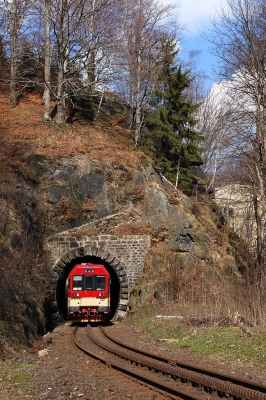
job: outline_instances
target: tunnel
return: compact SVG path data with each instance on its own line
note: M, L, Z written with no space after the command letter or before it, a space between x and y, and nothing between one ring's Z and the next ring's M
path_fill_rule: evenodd
M146 255L151 243L149 235L126 235L118 236L111 234L105 234L94 236L79 235L75 232L67 232L58 234L49 238L45 246L45 250L47 254L48 267L50 271L50 289L44 300L44 308L49 327L55 327L66 314L66 304L65 289L66 281L70 272L76 264L85 263L94 263L103 264L108 271L111 277L111 315L112 321L120 321L125 318L127 311L130 292L137 278L142 273Z
M81 257L71 261L66 266L60 275L57 282L56 293L56 299L58 307L58 310L61 316L66 319L66 295L65 291L66 281L70 272L76 264L86 263L101 264L106 268L110 275L111 280L110 291L110 308L111 310L110 315L110 319L112 319L116 313L119 301L120 293L120 283L116 272L110 264L103 260L97 257L93 256L87 256L85 257Z
M110 290L110 313L109 320L113 319L117 321L122 320L126 312L129 292L127 275L123 264L114 256L109 253L105 256L84 254L83 248L80 248L75 251L67 252L57 263L52 269L50 284L51 289L48 303L49 303L48 307L51 320L55 323L62 318L66 319L67 304L66 287L66 281L71 270L78 264L85 263L102 264L110 274L111 281Z

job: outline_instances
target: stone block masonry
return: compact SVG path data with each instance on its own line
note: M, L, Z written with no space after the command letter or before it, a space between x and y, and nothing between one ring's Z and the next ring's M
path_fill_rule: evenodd
M146 235L130 235L118 236L105 234L96 236L70 235L68 232L55 235L49 239L46 246L46 250L49 254L51 274L51 299L56 299L57 281L65 267L76 258L80 258L83 256L95 256L107 262L113 268L117 275L120 285L120 299L116 315L117 320L123 319L126 313L128 298L131 291L137 279L142 273L147 252L151 244L150 236ZM59 316L53 301L54 319Z
M148 250L150 246L150 237L147 235L132 235L118 236L110 235L88 236L72 236L62 234L51 237L47 244L47 249L50 254L51 265L52 269L59 259L62 259L63 256L71 250L87 247L91 247L91 255L96 255L95 251L97 250L97 257L102 258L103 252L108 253L113 255L124 265L129 284L129 288L131 290L136 280L142 273L145 259Z

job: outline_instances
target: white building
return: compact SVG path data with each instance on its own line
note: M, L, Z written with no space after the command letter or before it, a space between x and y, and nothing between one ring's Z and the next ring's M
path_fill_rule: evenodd
M251 238L255 238L254 231L255 233L255 220L252 197L252 191L250 186L246 185L234 184L230 184L215 190L215 201L221 209L221 212L226 221L226 225L235 231L238 235L244 239Z

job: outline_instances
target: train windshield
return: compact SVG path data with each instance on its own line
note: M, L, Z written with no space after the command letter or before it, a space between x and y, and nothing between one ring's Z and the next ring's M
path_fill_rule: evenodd
M96 276L96 290L105 290L105 276Z
M82 290L83 288L83 281L82 276L76 276L78 275L74 276L73 277L73 290Z
M74 275L73 278L73 290L105 290L106 288L106 280L105 276L88 276Z
M93 276L84 276L85 280L85 290L93 290Z

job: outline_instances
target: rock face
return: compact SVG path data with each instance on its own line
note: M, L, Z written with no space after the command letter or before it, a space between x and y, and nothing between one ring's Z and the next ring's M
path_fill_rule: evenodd
M51 156L32 154L27 157L28 175L19 189L23 194L28 216L35 228L36 234L45 227L44 238L46 242L55 235L60 239L64 234L80 237L92 241L105 235L109 237L113 236L122 241L128 235L148 235L150 244L143 266L143 274L138 278L130 285L131 297L126 306L132 309L143 306L152 299L161 297L166 287L171 300L176 299L182 285L184 289L193 281L198 282L199 276L202 282L197 289L199 293L207 287L204 279L209 280L209 275L214 276L219 272L216 280L221 281L221 275L238 274L238 268L224 227L219 228L212 209L203 198L189 198L180 191L173 188L171 184L160 175L146 159L125 165L116 161L93 159L86 155ZM132 260L123 259L128 253L124 252L119 259L127 267L130 263L132 277ZM51 266L47 264L47 270L51 271ZM190 277L183 284L184 277ZM215 282L209 285L215 289ZM134 282L136 288L131 291ZM56 301L55 295L52 301Z
M176 190L155 171L151 164L134 166L114 165L107 161L91 160L85 155L61 157L57 159L37 155L29 157L28 162L32 172L32 178L35 183L35 196L42 200L46 213L50 214L51 226L51 233L57 233L73 229L78 233L87 235L104 234L147 234L151 235L153 246L160 241L168 251L180 254L188 263L191 258L186 256L191 255L205 262L213 262L221 257L221 251L219 243L220 232L216 225L215 219L210 208L199 201L188 198L183 193ZM223 263L235 269L235 261L230 252L223 253Z
M7 256L17 251L18 265L21 265L21 249L25 248L25 264L21 272L25 279L23 293L26 311L18 308L17 315L23 318L27 313L27 323L32 333L31 337L36 336L36 331L42 331L44 326L44 313L41 306L46 295L47 284L51 279L44 261L41 272L37 263L44 243L55 234L73 233L74 236L99 237L106 235L122 239L126 235L148 235L150 240L150 247L145 258L143 274L136 283L127 306L132 310L141 307L154 299L160 299L165 288L167 288L169 298L175 300L181 289L194 280L197 284L200 277L199 293L205 285L202 270L208 281L210 275L221 282L221 275L238 274L238 266L234 257L235 252L230 244L224 227L218 224L214 213L203 197L196 199L187 197L159 175L147 159L143 157L126 165L106 159L101 161L85 155L52 156L29 153L25 155L27 167L24 176L19 176L14 183L15 208L9 207L11 211L8 222L10 227ZM8 208L8 188L6 198L2 199L2 208ZM23 237L31 238L27 248L22 246ZM28 289L27 276L33 281ZM216 296L215 285L209 284ZM32 309L36 309L32 325ZM25 231L24 237L21 230L23 224ZM16 213L16 207L21 210L20 214ZM27 302L30 291L31 301ZM14 270L20 272L15 265ZM19 275L17 281L21 280Z
M167 291L167 299L179 301L183 289L185 301L190 294L193 301L210 299L216 305L217 283L223 282L223 276L231 277L244 270L244 263L228 240L228 233L213 211L210 199L204 196L188 198L180 191L175 189L153 168L149 156L135 147L131 132L122 124L121 117L128 110L102 110L103 114L96 124L89 124L79 117L63 130L56 128L53 123L42 123L43 112L40 98L34 94L34 104L30 98L22 100L17 111L10 111L7 106L3 114L1 144L2 169L0 183L0 244L3 278L0 283L0 358L3 351L6 337L16 337L17 332L25 343L33 344L35 338L48 327L47 319L50 315L47 309L47 285L57 285L56 275L51 279L45 248L51 237L75 234L81 249L84 244L80 238L85 237L90 241L92 236L102 251L102 237L107 234L108 240L115 235L118 245L125 236L148 236L150 241L145 258L143 274L134 286L131 308L142 306L155 299L160 299ZM193 172L199 183L204 179L197 167ZM8 102L3 94L2 105ZM120 249L129 261L128 253ZM1 332L6 333L1 343ZM84 257L81 252L76 258ZM11 331L7 333L8 327L13 327ZM224 290L225 298L229 292Z

